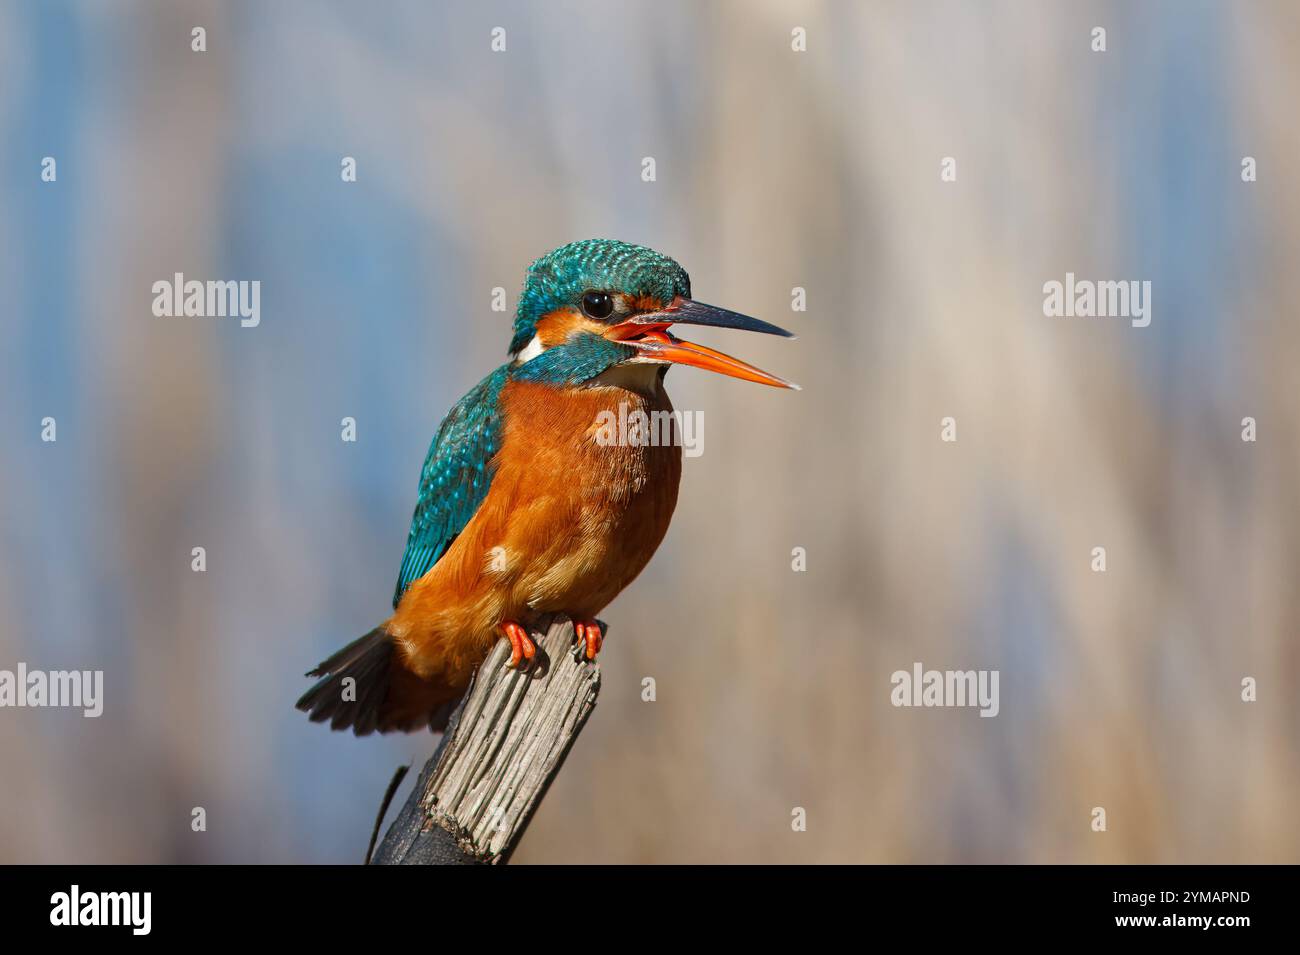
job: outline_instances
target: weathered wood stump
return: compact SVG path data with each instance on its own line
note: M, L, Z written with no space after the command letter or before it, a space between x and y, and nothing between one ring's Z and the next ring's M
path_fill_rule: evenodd
M510 652L508 641L499 640L476 675L450 722L440 745L425 766L411 794L371 859L374 864L465 864L506 862L596 703L600 677L599 667L584 658L569 618L541 619L529 632L539 651L532 667L525 671L505 668Z

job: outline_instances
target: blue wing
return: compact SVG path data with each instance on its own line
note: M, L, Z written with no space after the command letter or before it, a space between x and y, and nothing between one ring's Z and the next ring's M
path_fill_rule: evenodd
M487 494L492 478L493 458L500 446L501 418L497 400L508 377L508 366L503 365L468 392L447 415L433 440L421 474L417 504L413 516L406 550L392 602L395 608L408 586L429 571L472 517Z

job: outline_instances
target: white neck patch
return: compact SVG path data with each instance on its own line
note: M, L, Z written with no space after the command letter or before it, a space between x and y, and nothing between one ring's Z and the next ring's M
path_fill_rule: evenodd
M521 363L525 363L540 355L545 350L539 336L535 335L525 348L518 353L517 358Z

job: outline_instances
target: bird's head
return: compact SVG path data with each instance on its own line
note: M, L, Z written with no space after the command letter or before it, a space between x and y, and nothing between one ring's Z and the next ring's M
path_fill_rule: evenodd
M516 358L516 377L573 385L592 380L617 365L689 365L751 381L790 389L795 385L730 356L677 338L669 329L684 324L731 328L792 337L788 331L760 320L692 300L689 276L676 261L651 249L613 240L592 239L567 244L536 260L529 268L517 311L510 351Z

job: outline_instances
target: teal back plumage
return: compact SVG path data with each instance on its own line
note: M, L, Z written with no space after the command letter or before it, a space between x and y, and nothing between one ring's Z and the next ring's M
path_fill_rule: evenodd
M435 564L476 511L486 496L491 481L490 462L500 446L501 436L500 393L509 377L510 366L502 365L466 394L446 416L432 442L421 473L418 496L393 601L394 608L410 583L422 576Z

